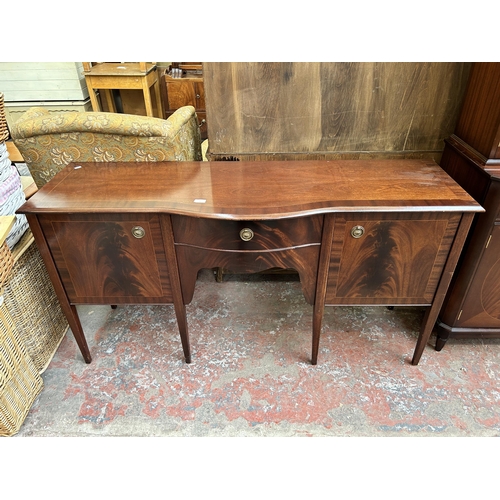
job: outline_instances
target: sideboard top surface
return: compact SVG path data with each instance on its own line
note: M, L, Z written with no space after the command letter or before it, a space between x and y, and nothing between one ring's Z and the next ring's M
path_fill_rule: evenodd
M45 185L19 209L18 213L110 213L127 211L181 214L199 217L243 220L256 219L273 219L332 212L393 212L438 211L477 212L483 209L434 162L422 160L359 160L321 161L294 161L223 162L93 163L70 164Z

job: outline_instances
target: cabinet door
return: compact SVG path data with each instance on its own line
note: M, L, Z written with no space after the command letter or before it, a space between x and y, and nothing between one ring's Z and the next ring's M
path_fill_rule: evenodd
M413 214L351 214L336 216L327 288L326 304L414 304L427 305L431 304L460 220L461 214L417 213Z
M120 215L44 215L39 218L50 249L69 298L72 303L110 304L155 302L160 303L172 302L172 296L160 224L158 216L118 214Z
M183 106L190 105L197 108L197 101L194 82L188 81L182 81L180 78L179 81L171 82L170 81L166 83L167 93L168 111L174 111Z
M457 321L454 326L465 328L500 328L500 221L497 221L494 226L490 237L466 296Z

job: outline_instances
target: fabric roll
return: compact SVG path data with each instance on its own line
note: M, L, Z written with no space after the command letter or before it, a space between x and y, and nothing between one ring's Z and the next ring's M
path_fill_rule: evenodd
M28 223L25 214L15 214L16 210L25 202L25 196L22 187L20 175L15 166L11 163L5 142L0 143L0 215L16 215L16 220L6 239L7 244L11 250L28 228Z

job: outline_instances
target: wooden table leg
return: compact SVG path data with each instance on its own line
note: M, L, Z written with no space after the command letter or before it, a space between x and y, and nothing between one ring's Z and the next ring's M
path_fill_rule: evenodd
M145 104L146 112L147 116L152 117L154 117L153 106L152 104L151 91L149 84L146 78L144 78L143 81L143 92Z
M417 365L434 327L439 313L443 303L464 243L475 213L463 213L461 221L456 233L450 252L431 306L427 310L424 317L412 360L412 365Z
M101 111L101 107L98 99L95 92L95 89L93 88L89 79L86 80L87 84L87 87L92 106L92 111L97 112Z
M313 326L312 349L312 357L311 361L312 365L316 365L318 356L319 346L325 303L329 265L332 245L334 224L334 215L327 214L324 219L322 239L321 249L318 269L316 290L313 311Z
M84 359L86 363L91 363L92 360L86 339L79 318L76 307L70 303L60 278L44 235L39 223L37 216L32 214L27 214L28 221L36 243L48 272L50 278L61 306L61 308L67 319L70 327Z
M117 113L116 112L116 108L113 93L111 89L100 89L104 96L105 96L109 112Z
M158 117L164 119L163 105L162 105L160 93L160 87L159 80L155 80L157 81L154 84L154 88L157 107Z
M170 215L160 216L165 251L167 258L167 263L169 270L175 312L176 316L182 345L186 363L191 363L191 357L189 337L185 305L182 294L176 254L174 244L173 230Z

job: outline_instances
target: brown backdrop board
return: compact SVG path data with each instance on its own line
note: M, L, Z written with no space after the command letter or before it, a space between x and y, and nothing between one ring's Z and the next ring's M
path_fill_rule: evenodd
M247 160L262 159L304 159L304 155L311 159L379 157L433 158L438 161L444 146L444 139L450 135L455 127L468 78L471 63L319 63L203 63L210 159L215 160L230 157Z

